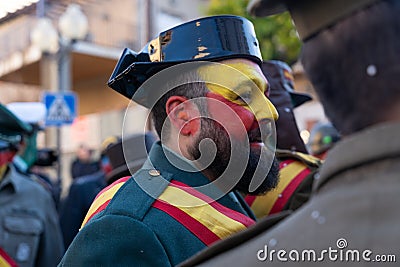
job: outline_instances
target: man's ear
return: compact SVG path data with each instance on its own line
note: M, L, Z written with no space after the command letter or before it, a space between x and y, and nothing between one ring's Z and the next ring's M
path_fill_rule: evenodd
M192 101L190 101L186 98L182 96L171 96L166 103L166 112L171 123L171 126L176 128L180 134L185 135L192 135L196 133L200 127L200 113L196 104Z

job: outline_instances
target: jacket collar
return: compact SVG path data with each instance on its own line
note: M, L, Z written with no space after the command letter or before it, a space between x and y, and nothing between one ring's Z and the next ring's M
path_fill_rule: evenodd
M320 170L319 177L316 182L315 187L317 190L323 186L327 181L337 174L346 170L381 159L400 156L400 140L398 136L400 132L400 123L383 123L368 128L347 137L336 144L329 153L325 161Z
M193 187L205 185L210 182L198 169L187 160L173 152L169 149L162 146L160 142L158 142L153 145L151 150L149 154L148 160L143 164L143 169L154 169L160 171L162 176L170 176L168 174L172 175L174 179Z

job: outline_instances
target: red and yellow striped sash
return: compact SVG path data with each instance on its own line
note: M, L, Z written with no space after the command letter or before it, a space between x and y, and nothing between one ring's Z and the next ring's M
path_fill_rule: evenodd
M183 183L173 180L165 190L153 204L154 207L168 214L190 231L205 244L209 245L216 241L227 237L235 233L245 229L255 223L252 219L238 212L225 207L209 197Z
M0 249L0 266L3 267L16 267L18 266L12 258L1 248Z
M289 200L296 189L305 178L310 174L311 170L303 163L299 161L293 160L285 160L280 163L280 179L277 187L273 190L261 196L247 196L245 199L248 205L250 206L257 218L261 218L265 216L273 214L281 211Z
M131 176L127 176L116 181L102 190L96 197L90 207L81 226L81 228L94 216L104 210L107 206L115 194L121 187Z

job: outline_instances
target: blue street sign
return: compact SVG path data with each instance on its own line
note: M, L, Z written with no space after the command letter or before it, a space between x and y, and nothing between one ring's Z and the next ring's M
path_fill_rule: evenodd
M71 92L65 93L61 93L45 92L43 96L43 102L45 105L47 110L45 122L46 126L60 126L64 124L71 124L76 116L77 112L77 98L75 94Z

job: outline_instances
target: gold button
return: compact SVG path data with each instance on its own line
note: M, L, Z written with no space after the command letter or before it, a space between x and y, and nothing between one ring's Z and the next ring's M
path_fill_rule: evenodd
M150 169L148 173L152 176L159 176L160 175L160 171L153 169L151 171Z

